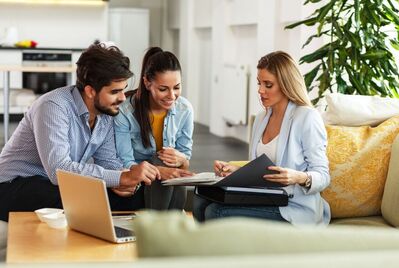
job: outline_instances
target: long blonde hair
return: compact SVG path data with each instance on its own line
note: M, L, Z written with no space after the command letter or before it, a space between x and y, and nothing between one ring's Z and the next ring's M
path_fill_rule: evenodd
M290 100L296 104L302 106L313 106L308 96L304 79L299 70L298 66L291 56L285 52L281 51L276 51L263 56L259 61L257 67L259 69L265 69L271 73L276 77L281 90L284 95Z

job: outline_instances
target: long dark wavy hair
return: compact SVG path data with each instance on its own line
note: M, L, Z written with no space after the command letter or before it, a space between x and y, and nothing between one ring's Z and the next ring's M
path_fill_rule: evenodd
M158 47L150 47L147 51L143 59L142 66L138 88L125 94L128 96L134 95L131 100L132 104L135 109L133 114L140 126L141 137L143 146L146 148L151 147L150 138L152 134L151 124L149 115L150 111L150 93L147 89L144 83L144 77L150 82L155 78L158 73L162 73L168 71L177 71L181 72L181 66L176 56L172 52L164 51Z

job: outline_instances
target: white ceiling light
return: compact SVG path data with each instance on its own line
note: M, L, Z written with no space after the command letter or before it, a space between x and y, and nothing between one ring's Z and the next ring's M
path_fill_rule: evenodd
M100 0L0 0L0 4L4 3L11 4L31 4L44 5L48 4L55 5L80 5L97 6L101 6L106 4L106 1Z

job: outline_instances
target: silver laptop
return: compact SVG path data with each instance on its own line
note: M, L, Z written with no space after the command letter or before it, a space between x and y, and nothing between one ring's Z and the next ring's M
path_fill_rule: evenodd
M105 182L103 180L95 178L61 170L56 170L58 183L64 210L69 227L74 230L113 242L118 243L132 242L136 240L134 233L131 228L133 217L124 217L120 216L115 219L112 218Z

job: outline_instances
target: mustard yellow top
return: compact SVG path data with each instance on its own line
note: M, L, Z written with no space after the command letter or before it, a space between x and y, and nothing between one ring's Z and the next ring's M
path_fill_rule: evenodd
M151 113L150 118L152 119L151 122L151 126L153 135L155 140L156 146L156 151L158 151L162 149L163 145L163 138L164 120L166 116L167 112L163 112L165 113L161 113L155 114Z

